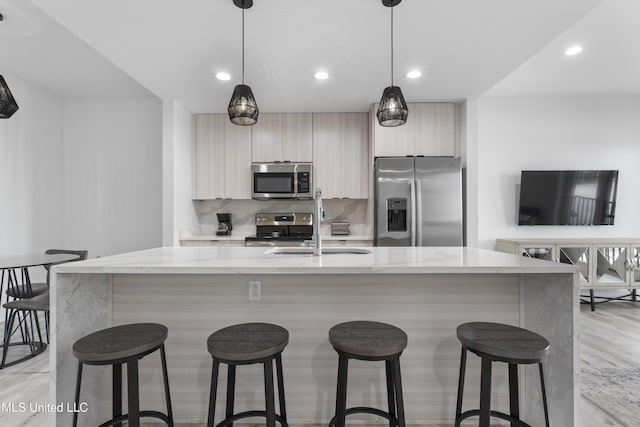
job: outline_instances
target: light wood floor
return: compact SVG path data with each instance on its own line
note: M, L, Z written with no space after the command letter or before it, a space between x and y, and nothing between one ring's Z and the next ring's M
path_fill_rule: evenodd
M599 305L596 312L590 312L587 306L581 306L581 363L591 366L603 367L610 366L622 366L640 368L640 353L629 343L640 343L640 303L622 302L614 302ZM48 350L34 359L0 371L0 426L17 427L39 427L47 425L48 413L29 411L29 402L44 403L48 401L49 362L48 364ZM587 399L583 397L577 418L577 426L583 427L630 426L615 420L615 414L608 413ZM27 403L26 411L20 412L19 402ZM638 414L636 426L640 426L640 412ZM8 405L12 403L16 405L13 412ZM12 352L17 350L11 347ZM308 425L304 427L315 427Z

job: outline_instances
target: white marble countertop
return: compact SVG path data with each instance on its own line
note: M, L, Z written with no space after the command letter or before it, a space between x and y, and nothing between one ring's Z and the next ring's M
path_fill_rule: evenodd
M160 247L147 250L121 254L54 266L53 271L59 273L119 273L142 274L146 273L185 274L390 274L495 273L574 273L578 271L576 266L528 258L486 250L462 247L370 247L371 254L326 254L320 257L308 255L272 255L265 253L268 249L261 247Z
M243 234L233 234L229 236L220 236L213 234L208 235L203 234L199 235L185 235L180 237L179 241L244 241L246 236ZM332 235L322 235L322 239L334 241L335 240L369 240L373 241L373 236L369 235Z

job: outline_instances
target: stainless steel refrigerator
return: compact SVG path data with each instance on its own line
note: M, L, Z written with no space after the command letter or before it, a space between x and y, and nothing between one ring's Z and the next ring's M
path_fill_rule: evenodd
M460 158L440 157L406 157L402 158L378 158L375 162L375 246L463 246L463 207L462 173Z

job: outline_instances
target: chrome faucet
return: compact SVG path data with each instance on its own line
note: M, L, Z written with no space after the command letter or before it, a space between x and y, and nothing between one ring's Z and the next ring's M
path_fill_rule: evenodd
M314 200L315 204L313 226L313 235L312 239L308 242L313 245L313 256L322 256L322 246L320 228L323 216L322 199L322 195L321 190L318 186L316 189L315 187Z

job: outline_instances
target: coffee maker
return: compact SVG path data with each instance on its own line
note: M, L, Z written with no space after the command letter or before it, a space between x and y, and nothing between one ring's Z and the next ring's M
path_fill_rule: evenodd
M231 213L217 213L218 224L218 228L216 234L216 235L221 236L231 235L232 226L231 219Z

